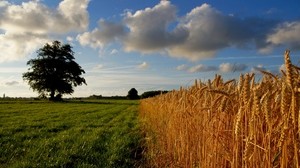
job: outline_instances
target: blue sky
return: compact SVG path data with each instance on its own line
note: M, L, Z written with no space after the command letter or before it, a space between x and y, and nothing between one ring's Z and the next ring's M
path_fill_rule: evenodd
M255 72L260 69L276 73L282 68L284 50L290 49L293 63L299 66L300 56L300 4L297 0L265 1L257 0L247 1L229 0L225 1L215 0L210 1L192 0L188 1L176 0L167 1L133 0L6 0L0 0L0 93L12 97L24 97L37 96L22 79L22 73L27 71L26 62L30 59L36 57L36 50L48 42L56 40L71 44L75 53L75 59L83 68L86 72L84 76L88 85L76 87L73 97L88 96L94 94L107 96L126 95L129 90L134 87L141 93L151 90L169 90L191 85L195 79L207 80L213 78L215 74L220 74L226 79L238 78L240 73Z

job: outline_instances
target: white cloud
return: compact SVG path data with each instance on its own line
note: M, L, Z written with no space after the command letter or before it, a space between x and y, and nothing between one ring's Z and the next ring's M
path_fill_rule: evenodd
M166 47L177 43L181 41L185 38L187 34L183 30L177 29L173 31L169 32L167 29L170 23L174 22L177 18L176 14L177 10L175 6L169 1L159 1L161 2L152 8L147 8L143 10L136 11L135 13L128 12L124 20L126 25L129 30L129 32L123 42L124 43L124 47L126 51L138 51L143 53L147 53L160 51Z
M188 72L192 73L199 72L204 72L217 71L218 69L217 67L213 66L208 66L201 64L193 66L188 69Z
M121 24L110 22L104 20L100 20L99 23L99 28L95 28L92 32L86 32L77 36L77 39L81 45L85 46L89 46L95 48L103 48L103 46L109 43L113 42L119 38L120 38L125 34L125 30L123 25Z
M0 62L10 61L14 61L22 59L31 54L39 47L44 43L48 42L48 37L44 35L37 35L29 33L25 33L21 34L21 33L16 34L8 32L4 34L0 34Z
M38 1L32 1L24 2L19 5L15 5L11 4L6 6L0 13L1 17L1 28L7 31L14 32L16 33L21 31L25 32L46 33L50 32L53 33L63 33L73 31L82 31L86 29L88 25L88 13L86 9L89 1L87 0L65 0L61 2L56 10L52 10L43 4Z
M34 51L46 42L51 41L53 35L58 35L71 32L80 32L86 30L89 21L88 16L87 7L89 0L65 0L61 1L57 9L51 9L37 0L32 0L27 2L23 2L19 5L11 4L6 1L2 1L0 5L1 6L0 15L0 51L1 49L0 58L0 62L11 61L24 58Z
M293 49L300 49L300 21L295 21L297 22L286 22L280 25L275 29L274 33L270 34L267 38L267 42L268 42L274 45L284 45L292 48Z
M110 53L110 55L114 55L118 53L118 50L117 49L113 49Z
M282 64L279 68L279 72L283 71L287 71L286 70L285 64Z
M7 1L2 0L1 2L0 0L0 8L3 7L5 7L9 5L10 3Z
M71 42L75 39L73 37L69 36L67 36L66 39L68 42Z
M255 73L257 73L261 71L267 71L267 69L261 64L258 65L253 67L252 67L251 71Z
M176 70L181 71L186 71L188 68L189 67L185 64L183 64L178 66L177 65Z
M138 65L139 70L140 69L145 69L149 68L149 64L146 62L144 62Z
M226 72L224 73L231 72L238 72L246 70L247 66L248 65L242 64L238 64L240 63L235 64L227 63L222 63L221 65L220 63L219 70L221 72Z

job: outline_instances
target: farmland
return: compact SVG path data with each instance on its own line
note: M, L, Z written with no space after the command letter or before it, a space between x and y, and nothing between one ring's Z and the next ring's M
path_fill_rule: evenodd
M118 100L76 101L69 101L57 103L46 101L0 101L0 167L131 167L136 166L140 158L140 149L139 147L141 139L137 117L138 105L137 101Z
M256 80L256 74L253 73L241 74L239 80L231 80L225 81L220 75L216 75L214 80L202 81L196 80L193 86L175 91L156 97L142 100L140 106L141 111L140 116L144 130L146 130L146 143L148 147L147 156L149 163L154 167L230 167L234 168L247 167L298 167L300 164L300 142L299 134L300 132L300 115L299 111L300 105L300 68L292 64L289 57L288 50L285 54L285 66L286 70L280 75L274 75L269 72L261 70L263 75L261 80Z

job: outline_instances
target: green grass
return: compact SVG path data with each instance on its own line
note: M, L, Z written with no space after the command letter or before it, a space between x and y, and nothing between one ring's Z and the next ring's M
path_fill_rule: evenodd
M141 138L137 117L138 105L138 101L114 100L98 100L90 101L71 101L60 103L55 103L44 101L0 101L0 167L93 167L132 167L136 166L140 159L141 148L139 147Z

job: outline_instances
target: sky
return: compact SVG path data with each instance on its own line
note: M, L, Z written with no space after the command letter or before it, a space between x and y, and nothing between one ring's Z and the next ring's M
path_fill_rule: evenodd
M177 89L181 86L188 87L197 79L204 81L214 78L215 74L221 74L225 80L237 79L241 73L253 72L259 75L259 70L264 70L277 74L283 67L283 54L286 49L291 50L291 60L296 65L300 64L300 5L299 0L274 0L270 1L254 0L249 1L239 0L213 0L207 1L197 0L182 1L178 0L41 0L0 0L0 96L4 94L10 97L33 97L38 96L21 77L29 68L25 63L30 59L36 58L38 49L55 40L70 44L73 48L75 60L86 72L83 76L88 84L76 87L71 97L84 97L92 95L114 96L116 95L125 96L131 88L136 88L139 94L152 90L168 90Z

